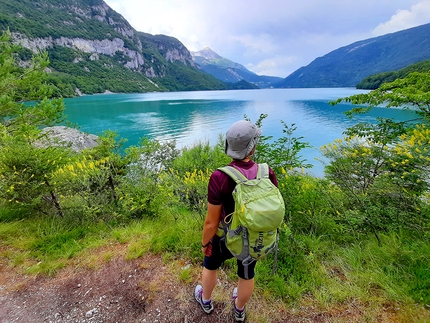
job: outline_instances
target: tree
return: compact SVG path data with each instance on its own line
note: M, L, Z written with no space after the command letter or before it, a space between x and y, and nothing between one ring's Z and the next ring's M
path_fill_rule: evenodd
M22 129L27 132L30 128L37 129L42 126L49 126L61 122L63 117L64 106L62 99L48 100L52 95L54 90L53 86L45 82L46 76L45 68L49 65L48 54L45 52L33 56L30 61L19 61L18 54L22 47L12 44L10 38L10 33L7 31L0 36L0 123L6 128L9 133L14 133ZM36 104L30 106L25 102L36 101Z
M12 44L10 34L7 30L0 37L0 176L0 196L8 202L41 210L41 205L47 202L61 214L61 209L49 178L49 174L57 168L63 158L71 152L67 148L53 147L43 148L34 144L41 138L41 128L59 123L63 120L63 113L64 107L62 99L50 99L54 90L53 86L45 82L46 75L45 70L49 63L47 53L34 54L30 61L23 61L18 58L22 47ZM33 100L32 104L27 103Z
M280 137L272 142L273 137L261 135L254 158L254 160L258 163L266 162L274 169L275 173L280 173L284 170L290 170L302 168L310 168L313 166L307 163L307 161L300 156L300 150L311 147L309 143L302 141L304 137L295 137L294 134L297 128L294 123L289 126L282 120L280 121L283 126L283 136ZM262 121L269 115L265 114L261 114L255 123L257 127L262 127ZM250 119L245 115L246 120L250 121Z
M429 190L430 160L429 156L430 142L430 132L428 128L430 113L430 73L412 73L403 79L398 79L393 82L384 84L378 89L365 94L360 94L338 100L332 103L334 105L343 101L358 105L368 105L364 107L354 107L348 113L351 117L357 113L363 113L374 107L383 105L388 108L399 107L406 109L412 109L417 113L417 118L404 122L397 122L390 119L378 119L378 124L360 123L346 130L346 138L322 148L323 153L330 163L326 166L326 177L340 187L346 198L349 207L360 212L363 226L372 228L375 233L377 229L385 229L391 226L404 226L421 224L421 209L420 204L425 200L424 195Z
M348 102L357 105L366 105L366 108L355 108L350 111L350 116L354 113L359 113L364 112L373 107L383 105L388 108L399 107L406 109L413 109L423 118L424 122L429 122L430 114L430 72L418 73L420 72L414 72L409 74L404 78L400 78L390 83L385 83L379 88L368 93L355 95L345 98L341 98L331 103L333 105L343 102Z

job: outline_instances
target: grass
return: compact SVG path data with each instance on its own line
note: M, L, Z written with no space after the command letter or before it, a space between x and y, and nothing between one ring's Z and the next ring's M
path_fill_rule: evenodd
M322 311L330 311L336 308L343 308L349 304L358 304L363 317L369 322L375 322L376 313L384 312L389 303L390 308L399 308L403 311L392 310L397 322L424 322L429 316L424 304L430 304L430 287L429 262L430 246L425 239L418 239L406 232L380 234L381 244L371 235L359 241L339 244L328 236L293 234L281 236L276 275L272 276L273 256L259 262L256 268L256 293L271 303L275 302L289 311L311 304ZM0 259L20 273L54 275L61 269L70 266L97 268L115 257L121 248L125 259L132 260L151 253L161 254L164 264L179 266L175 272L179 281L191 285L195 279L197 264L201 263L200 238L203 218L184 209L171 210L158 218L135 220L111 228L103 223L84 223L70 219L42 216L28 218L16 211L3 209L0 213ZM236 280L235 260L228 260L223 268L227 280L232 282ZM256 315L254 320L264 322L264 315ZM263 313L270 313L270 308L263 308ZM188 262L191 266L184 265L184 261Z

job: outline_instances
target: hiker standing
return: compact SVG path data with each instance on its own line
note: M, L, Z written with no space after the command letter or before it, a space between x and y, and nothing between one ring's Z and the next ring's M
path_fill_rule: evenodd
M235 203L232 194L237 182L221 170L215 170L210 177L208 188L208 207L207 214L204 224L202 238L202 251L204 255L202 278L202 285L197 285L195 289L195 298L205 312L209 314L214 308L211 299L212 293L217 281L217 270L225 260L235 257L227 248L223 237L222 223L226 216L234 213ZM233 159L229 165L240 171L247 179L255 179L257 175L258 165L251 160L261 134L261 129L249 121L241 120L232 125L227 132L225 150L226 155ZM254 288L254 271L256 260L245 264L237 259L238 286L233 290L234 316L236 321L245 321L245 306L252 295ZM273 170L269 169L269 180L277 187L278 183Z

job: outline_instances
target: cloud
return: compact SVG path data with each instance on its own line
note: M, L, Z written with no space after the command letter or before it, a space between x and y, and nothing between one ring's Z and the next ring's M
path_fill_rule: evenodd
M113 9L122 14L136 30L152 34L163 34L177 38L191 51L197 51L207 46L222 56L245 66L255 73L285 77L302 66L308 65L315 59L343 46L375 36L371 31L380 34L396 31L429 22L429 0L323 0L305 0L297 1L275 0L161 0L105 0Z
M285 74L279 75L279 71L284 71L287 66L291 66L295 64L298 58L294 56L274 56L276 57L271 57L263 60L259 62L255 65L251 63L247 64L247 68L253 71L259 75L276 76L285 77Z
M410 10L397 10L396 14L392 16L390 20L386 22L379 24L372 32L373 36L378 36L406 29L425 24L430 22L430 0L424 0L412 6Z

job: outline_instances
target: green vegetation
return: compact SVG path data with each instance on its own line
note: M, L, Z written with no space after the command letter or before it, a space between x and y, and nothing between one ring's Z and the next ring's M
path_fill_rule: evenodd
M162 35L152 35L135 31L123 17L111 9L101 0L87 1L83 0L69 1L32 1L28 0L14 1L0 0L0 31L9 31L15 34L15 41L27 38L33 51L46 48L50 63L49 82L57 86L54 91L56 96L71 97L81 93L86 94L103 93L107 91L122 93L165 91L218 90L229 89L226 84L184 62L188 51L177 39ZM71 44L71 40L92 42L93 46L87 44L85 51L79 50ZM20 57L24 64L32 54L29 49L21 50ZM116 53L110 53L111 48L117 48ZM179 57L172 59L172 52ZM111 41L116 43L108 48ZM94 50L93 45L100 50Z
M384 83L392 82L397 79L406 77L408 75L413 72L430 72L430 60L426 60L421 62L410 65L408 67L395 71L388 72L371 75L365 78L359 83L356 85L357 89L367 89L372 90L378 88Z
M179 63L170 63L167 68L166 76L160 79L159 82L167 88L173 91L183 91L187 90L191 91L198 90L208 90L215 89L224 90L228 89L228 86L222 82L207 74L201 72L196 69L191 69L183 64Z
M300 157L300 150L308 144L294 135L295 127L284 124L284 132L272 144L269 137L261 137L257 160L267 160L276 171L281 191L286 203L285 223L282 228L276 271L273 276L273 255L258 263L256 281L258 293L289 306L312 304L320 308L332 309L347 303L361 304L363 322L378 322L378 314L390 306L400 309L392 312L393 320L405 322L425 322L429 317L427 308L430 304L430 249L429 158L430 140L429 117L430 73L412 73L406 78L397 80L369 93L339 100L372 107L383 103L390 107L414 107L417 112L417 119L409 123L381 119L378 125L360 124L349 129L346 137L322 148L329 161L326 167L326 178L320 179L306 175L299 169L309 166ZM20 272L32 274L54 274L62 268L87 257L92 250L111 243L128 244L126 259L135 259L149 252L162 254L166 258L186 259L197 265L201 260L200 235L205 214L207 182L213 169L229 161L223 152L223 137L214 148L207 143L196 143L193 147L177 150L175 144L145 140L119 154L122 142L114 133L106 133L95 148L75 153L67 147L44 147L38 144L41 136L40 128L63 121L63 105L61 100L51 98L56 88L46 82L47 53L33 57L31 66L24 70L18 65L20 50L9 43L7 35L1 35L0 47L0 261ZM178 280L187 283L192 282L190 270L178 271ZM235 278L234 269L227 263L225 269L228 277ZM354 107L350 114L362 112L367 108ZM270 321L270 315L263 312L265 322ZM36 103L29 107L23 103L31 100ZM263 114L257 122L260 126L265 118Z
M89 94L102 93L106 91L117 93L132 93L162 91L167 91L168 89L162 85L149 80L145 75L133 72L121 64L125 62L126 58L118 51L116 56L98 55L98 60L90 60L91 54L76 51L65 47L56 46L47 50L51 62L50 66L53 68L53 72L49 74L49 81L56 86L56 93L58 96L71 97L76 95L75 89L79 89L83 93ZM75 59L80 59L76 63Z
M248 82L244 80L242 80L235 83L226 83L229 87L230 90L234 90L249 89L256 89L260 88L258 86Z
M72 2L65 0L55 0L33 1L29 0L11 1L0 0L0 30L5 30L9 29L14 32L18 32L32 39L50 37L56 39L61 37L78 38L92 40L98 40L119 38L124 40L126 47L130 49L137 49L133 38L124 38L120 30L131 29L130 24L119 14L112 9L106 10L104 1L100 0L76 0ZM113 21L117 28L113 28L109 23Z

